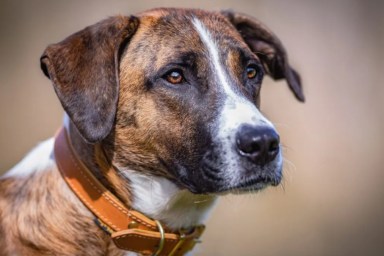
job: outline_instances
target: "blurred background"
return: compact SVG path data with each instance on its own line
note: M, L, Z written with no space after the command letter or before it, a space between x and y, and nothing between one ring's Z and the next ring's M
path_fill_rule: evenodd
M302 76L307 101L304 105L295 100L284 81L275 82L268 78L264 81L262 96L262 111L276 124L284 144L285 162L285 178L282 186L268 189L255 195L231 196L222 198L207 223L208 227L197 255L319 256L332 255L384 255L384 135L384 1L333 0L323 1L278 0L168 1L98 1L0 0L0 173L4 172L20 160L24 154L40 141L52 136L61 123L62 110L48 79L40 72L39 57L48 44L58 42L70 34L111 15L120 14L132 14L149 8L167 6L204 8L210 10L231 9L251 14L266 23L282 40L288 51L291 63Z

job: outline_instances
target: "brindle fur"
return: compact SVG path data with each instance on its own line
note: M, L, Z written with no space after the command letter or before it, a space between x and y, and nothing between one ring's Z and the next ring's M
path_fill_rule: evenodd
M187 172L174 172L183 166L185 170L198 170L205 150L211 143L210 132L218 128L209 125L216 115L222 96L208 75L209 64L197 32L190 26L183 25L193 16L197 17L208 27L223 49L229 49L220 53L227 56L227 65L235 77L239 77L244 70L240 64L244 54L253 54L249 47L255 52L264 53L258 48L244 17L228 13L215 13L193 10L157 9L131 17L113 17L80 31L60 43L48 47L42 58L42 69L52 81L59 98L71 119L70 128L71 139L80 158L99 180L128 206L131 202L130 181L111 165L120 166L140 171L148 175L160 175L168 178L177 184L188 188L194 192L206 192L198 187L199 175ZM122 251L115 248L107 234L94 224L93 216L73 194L62 179L56 167L52 166L46 170L34 173L26 177L9 177L0 180L0 255L123 255ZM268 57L264 63L268 73L276 78L289 77L291 83L299 83L297 75L293 76L287 68L286 53L272 34L263 34L272 40L268 41ZM160 76L170 67L170 63L182 63L195 79L190 87L164 85ZM231 81L251 99L258 100L260 86L249 88L241 87L241 80ZM294 85L292 89L300 99L301 88ZM276 57L271 50L277 43L277 62L272 60ZM248 49L240 53L232 49Z

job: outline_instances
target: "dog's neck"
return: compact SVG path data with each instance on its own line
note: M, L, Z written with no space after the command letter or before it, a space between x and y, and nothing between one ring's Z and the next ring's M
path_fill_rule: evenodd
M114 166L105 154L102 144L90 144L85 141L72 123L66 125L69 132L71 142L79 158L84 164L102 184L124 203L128 207L141 212L151 218L159 220L171 229L177 230L181 228L189 228L198 225L203 224L209 211L216 201L216 196L208 195L196 195L184 189L181 189L166 178L141 173L123 166Z
M101 143L91 144L85 141L72 122L65 122L65 126L69 134L70 140L75 152L79 159L104 186L123 202L125 205L130 206L132 202L131 201L131 192L125 180L122 180L122 178L111 165L110 161L106 157L103 151L103 147Z

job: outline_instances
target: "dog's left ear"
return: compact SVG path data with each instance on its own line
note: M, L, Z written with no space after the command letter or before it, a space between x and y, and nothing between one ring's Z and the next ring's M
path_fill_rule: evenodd
M41 58L41 67L46 76L51 79L55 90L59 98L64 109L85 140L92 143L100 141L106 137L111 131L115 118L118 98L119 82L119 59L122 47L135 32L139 22L137 18L132 16L130 17L117 16L102 21L94 25L88 27L72 35L59 43L48 46Z
M269 75L275 80L285 78L291 90L299 101L304 102L305 99L302 88L299 74L295 70L290 67L285 49L279 39L267 28L261 22L250 16L243 14L230 11L224 11L221 13L229 19L229 20L235 27L253 52L260 58L267 73Z

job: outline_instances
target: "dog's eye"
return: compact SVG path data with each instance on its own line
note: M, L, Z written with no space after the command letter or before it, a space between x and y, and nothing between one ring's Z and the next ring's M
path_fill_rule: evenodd
M258 73L258 71L256 67L252 66L248 66L246 69L246 74L248 79L253 79L257 77Z
M163 78L168 82L172 84L179 84L183 82L184 82L184 77L181 70L175 69L176 70L172 70L166 74L165 75Z

